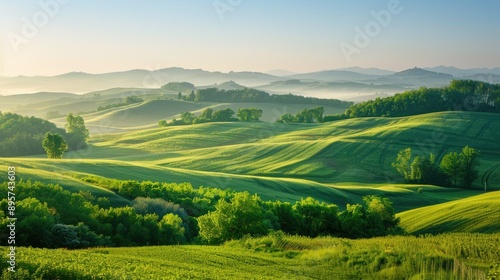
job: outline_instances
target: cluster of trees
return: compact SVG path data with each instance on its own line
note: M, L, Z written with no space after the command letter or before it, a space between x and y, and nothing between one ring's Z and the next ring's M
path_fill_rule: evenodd
M58 159L62 158L63 153L68 150L68 145L71 145L71 147L75 147L74 150L86 148L87 146L87 140L89 136L89 132L85 125L82 116L74 116L70 112L66 118L67 123L66 126L66 139L62 136L60 134L47 132L42 142L42 146L47 154L48 158L54 159Z
M112 108L120 107L136 103L140 103L144 101L143 99L137 96L128 96L123 99L123 102L110 104L103 106L99 106L97 109L97 111L101 111Z
M65 151L67 151L68 147L66 141L58 134L53 134L49 132L45 135L44 141L43 139L42 144L42 146L45 151L47 154L48 158L55 159L60 159Z
M244 108L238 110L237 117L242 121L259 121L260 117L261 117L263 112L261 109L251 108Z
M16 188L16 217L18 221L16 225L16 241L18 246L82 248L97 246L120 246L165 245L192 242L198 231L194 214L199 216L200 212L186 210L177 203L169 202L159 198L146 198L136 197L131 206L113 207L107 198L96 198L88 192L71 193L56 185L49 185L41 183L19 182ZM197 205L206 214L212 199L218 199L226 194L222 191L207 189L194 190L189 184L174 184L144 183L142 187L148 187L148 192L161 194L165 192L175 200L181 201L186 205ZM8 234L6 225L10 222L7 218L8 201L5 195L1 194L0 199L0 234ZM123 187L122 193L129 193L130 187L137 187L134 183L123 181L117 184ZM7 188L6 183L2 183L3 187ZM5 239L2 243L7 244Z
M411 147L399 152L395 161L391 164L401 175L405 182L412 183L432 184L442 186L462 186L470 188L478 176L478 167L480 163L478 162L479 151L467 146L462 149L460 154L456 152L450 152L445 155L438 165L435 154L417 156L413 157Z
M191 101L199 101L196 98L196 96L194 92L194 90L190 90L192 91L187 96L183 96L181 92L178 92L178 100Z
M200 102L242 102L265 103L277 103L300 104L311 104L343 108L347 108L353 104L352 102L343 101L335 99L326 99L302 96L290 94L283 95L275 94L270 94L266 92L249 88L242 89L228 90L213 88L209 88L205 89L201 89L196 91L192 90L188 96L182 97L186 100ZM180 93L179 100L182 96Z
M62 137L66 145L68 150L78 150L86 147L89 134L84 124L83 118L79 116L73 116L73 114L68 114L66 118L67 123L66 130L56 127L56 125L48 121L39 118L23 116L12 113L4 113L0 112L0 156L20 156L42 154L45 150L41 143L47 138L48 132L52 135L56 134ZM54 139L51 135L49 138Z
M346 110L345 116L352 118L359 117L392 117L412 115L444 111L459 111L500 112L500 85L470 80L453 80L449 86L441 88L422 88L405 92L391 97L381 98L356 104Z
M198 124L202 123L215 122L232 122L241 120L242 121L259 121L259 119L262 115L263 111L261 109L251 108L247 108L239 109L237 115L238 119L234 117L235 112L231 108L221 109L215 111L211 108L207 108L201 112L199 116L197 116L193 113L189 112L185 112L181 114L181 119L177 120L175 118L169 122L162 120L158 123L160 127L182 125Z
M289 113L281 115L280 117L277 121L277 122L282 123L315 123L313 122L322 123L323 121L324 107L315 107L317 108L309 109L304 109L299 112L295 115Z
M195 86L191 83L187 82L169 82L169 83L162 86L161 89L166 90L173 91L182 92L190 90L195 90Z
M364 238L385 235L402 231L398 226L399 219L395 217L395 212L391 202L386 198L375 196L367 196L363 198L364 204L348 204L345 211L339 211L337 205L320 202L310 197L303 199L292 204L288 202L274 201L263 202L257 195L250 195L247 191L234 194L230 201L220 199L215 208L217 209L198 218L199 234L202 239L211 244L217 244L234 239L239 239L246 235L261 236L277 230L290 234L313 237L324 235L342 236L349 238Z
M17 245L54 248L58 247L81 248L96 246L131 246L177 244L194 242L215 244L247 235L260 236L275 230L307 236L332 235L356 238L384 235L395 231L398 221L395 217L392 204L388 199L375 196L364 197L364 204L348 205L346 211L339 211L337 205L322 203L310 197L294 203L275 201L263 201L256 195L251 195L247 192L236 192L205 187L193 188L189 183L177 184L151 182L123 181L93 177L87 177L83 180L100 185L104 185L122 195L133 200L131 206L113 207L107 198L96 198L88 192L71 193L56 185L49 185L41 183L19 182L16 189ZM0 194L0 234L7 234L7 223L8 201L5 194Z

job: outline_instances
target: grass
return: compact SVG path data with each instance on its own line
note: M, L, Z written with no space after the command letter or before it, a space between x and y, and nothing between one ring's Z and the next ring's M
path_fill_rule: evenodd
M398 212L478 195L485 180L490 190L500 190L500 164L500 146L497 142L500 125L495 114L475 113L443 112L410 117L392 118L370 118L352 119L322 124L281 124L261 122L249 123L214 123L185 126L145 129L124 133L92 136L89 149L66 153L63 160L47 160L43 155L25 158L9 159L9 163L21 165L25 168L20 176L51 183L60 183L73 190L90 188L91 193L97 191L90 186L84 185L74 177L86 174L118 179L147 180L165 182L190 182L196 187L200 185L254 192L267 200L295 201L308 196L344 207L346 203L359 203L363 195L374 194L389 196ZM416 186L400 184L400 178L390 165L399 150L411 147L415 154L435 152L439 159L448 151L459 151L465 144L481 150L480 180L476 181L477 190L450 189L430 186ZM179 105L196 104L178 101ZM135 104L138 110L144 106ZM5 164L5 160L0 160L0 164Z
M151 279L241 279L275 279L279 278L294 279L467 279L485 279L490 266L500 259L498 245L499 235L458 234L418 237L390 237L356 240L352 240L329 237L310 238L275 235L259 238L245 238L239 241L232 241L223 246L202 246L196 245L119 248L100 248L80 250L16 248L17 276L25 279L38 277L45 279ZM2 254L2 272L6 273L6 256Z
M409 233L416 234L450 232L469 232L500 233L500 191L496 191L467 198L460 199L436 205L424 207L403 212L397 215L401 220L401 226Z
M398 118L375 118L353 119L324 124L300 125L284 125L264 123L222 123L153 129L123 134L98 137L95 146L109 148L111 152L116 147L143 151L149 155L129 156L127 160L140 160L150 156L155 164L178 168L188 168L197 170L265 176L273 176L309 179L324 183L341 183L345 182L366 183L393 183L399 181L399 176L390 165L394 160L399 150L410 147L415 154L424 154L435 153L439 160L448 151L458 151L463 147L468 145L481 151L481 173L491 189L500 189L500 181L496 180L500 174L500 144L496 141L500 127L495 114L471 113L466 117L457 112L449 112ZM472 128L481 127L495 136L491 138L484 136L486 132ZM478 182L478 186L484 182Z
M124 248L101 248L73 251L26 248L20 247L17 254L19 279L39 278L50 279L157 279L159 275L166 279L214 278L233 279L270 279L283 278L306 279L485 279L489 265L499 261L500 203L500 124L495 114L445 112L408 117L351 119L322 124L276 124L272 122L241 123L219 123L161 128L144 128L136 131L92 136L89 149L66 153L63 160L49 160L42 155L29 157L0 159L0 168L6 171L8 165L16 165L18 178L59 184L71 191L87 190L95 195L108 197L114 206L130 204L127 200L105 189L83 182L79 178L90 175L126 180L147 180L165 182L191 182L193 186L210 186L257 193L266 200L295 201L308 196L344 207L346 203L360 203L363 196L370 194L388 196L393 202L404 229L411 234L454 232L478 232L495 234L450 234L435 236L402 236L359 240L289 237L276 241L276 237L248 238L231 242L222 247L198 246L183 246ZM402 184L390 165L399 150L411 147L415 154L435 153L439 160L448 151L458 151L466 144L481 151L480 177L473 190ZM134 126L155 116L153 108L193 106L198 104L158 100L93 114L89 120L101 129L113 131L120 125ZM141 115L134 124L118 114ZM481 191L485 181L490 192L485 194Z

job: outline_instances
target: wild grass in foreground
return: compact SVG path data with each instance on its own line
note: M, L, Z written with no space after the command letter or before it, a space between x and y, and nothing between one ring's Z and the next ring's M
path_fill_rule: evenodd
M417 237L406 236L353 240L328 237L312 238L286 236L278 232L266 237L258 238L246 238L228 242L222 246L174 246L111 248L101 248L81 250L18 248L16 273L9 273L5 268L7 263L2 253L2 279L254 279L421 279L497 279L499 273L497 265L500 261L500 234L450 234Z

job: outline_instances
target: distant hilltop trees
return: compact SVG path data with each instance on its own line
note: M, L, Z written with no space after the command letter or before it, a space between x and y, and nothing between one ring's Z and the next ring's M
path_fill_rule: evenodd
M449 86L441 88L429 88L423 87L417 90L412 90L389 97L377 99L356 104L347 109L344 115L349 118L364 117L397 117L444 111L462 111L493 112L500 113L500 85L470 80L453 80Z
M199 116L197 116L193 113L189 112L183 112L181 115L179 120L174 118L172 121L168 122L164 120L159 121L158 125L161 127L170 126L185 125L205 123L212 122L224 122L247 121L259 121L259 119L262 115L263 111L261 109L251 108L243 108L238 110L237 115L238 119L234 117L235 112L231 108L221 109L215 111L211 108L207 108L203 110Z
M224 103L231 102L274 103L303 104L309 104L335 107L342 108L347 108L353 104L353 102L343 101L335 99L327 99L311 97L306 97L298 95L288 94L281 95L279 94L270 94L264 91L250 88L227 90L215 88L200 89L198 90L192 89L186 84L193 85L188 83L170 83L162 87L162 89L166 89L179 91L178 99L183 99L188 101L203 102L220 102ZM187 96L182 96L181 90L182 92L187 90L191 90Z
M106 110L112 108L120 107L129 105L131 104L140 103L144 101L142 98L134 95L135 96L128 96L123 99L123 102L110 104L103 106L99 106L97 109L97 111L101 111Z
M166 90L181 92L186 91L196 90L195 86L191 83L187 82L169 82L169 83L161 87L161 89Z

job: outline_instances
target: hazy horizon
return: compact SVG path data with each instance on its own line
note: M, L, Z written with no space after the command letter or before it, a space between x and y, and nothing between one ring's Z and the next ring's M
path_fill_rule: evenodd
M34 0L12 1L0 0L0 76L52 76L72 72L99 73L118 72L136 69L154 70L172 67L224 72L235 71L269 72L277 69L303 73L358 66L364 68L373 67L397 72L414 67L452 66L463 69L474 68L494 68L500 66L500 31L495 27L500 26L500 19L496 16L500 3L495 1L468 2L440 1L382 0L351 3L346 1L319 1L314 3L303 1L255 1L233 0L165 1L148 5L135 1L108 1Z

